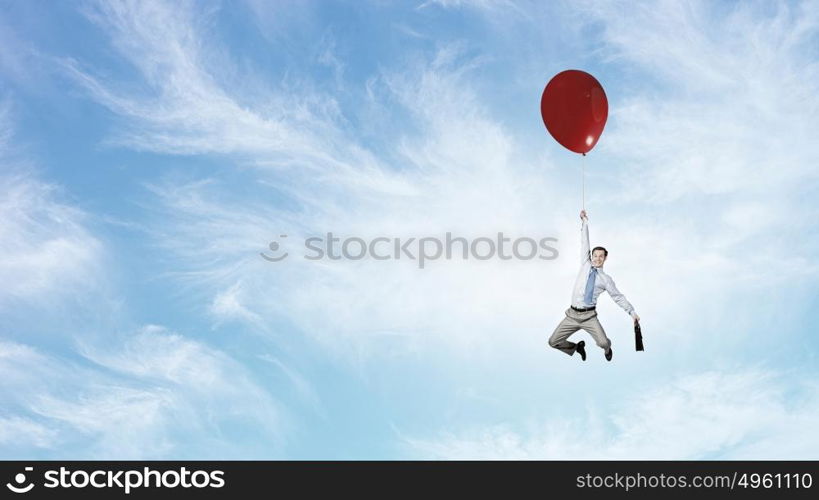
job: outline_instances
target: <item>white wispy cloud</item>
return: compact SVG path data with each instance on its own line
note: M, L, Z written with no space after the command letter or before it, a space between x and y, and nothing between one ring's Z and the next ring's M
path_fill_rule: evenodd
M224 353L154 325L147 325L127 338L80 345L80 359L49 353L21 344L6 342L0 345L0 367L5 375L0 387L0 397L13 416L2 418L8 427L0 436L22 454L31 452L31 447L49 448L52 455L103 459L191 457L271 457L281 455L285 442L285 415L273 398L253 380L246 369ZM15 427L22 431L16 436L7 435ZM247 429L252 429L252 438L248 438Z
M117 306L115 283L107 278L117 270L104 241L89 228L91 216L70 203L65 188L43 182L23 155L25 146L11 147L13 131L10 100L0 105L0 160L5 167L0 179L0 309L3 313L0 343L0 441L6 457L60 456L70 458L151 458L219 456L275 456L283 451L286 423L283 411L270 393L251 377L242 365L219 350L150 324L127 336L116 333L126 316ZM42 321L49 321L49 337L40 332ZM227 314L231 301L226 298L219 312ZM245 433L251 427L254 437L249 441Z
M513 11L521 15L523 12L515 1L509 0L429 0L418 5L418 10L436 6L447 9L466 8L476 9L493 15L499 12L508 11Z
M816 182L816 171L808 167L819 159L808 133L816 121L814 112L819 106L815 54L810 49L819 30L819 12L812 2L764 4L745 3L723 6L707 2L660 2L624 8L621 2L589 4L585 13L602 26L601 54L612 62L629 69L635 84L621 104L615 106L612 118L615 125L606 138L605 150L622 158L631 166L627 177L641 180L625 194L656 203L666 203L704 195L740 195L762 198L798 192L805 182ZM661 93L651 92L649 86L658 84L667 90ZM777 202L768 198L767 204L777 206Z
M331 125L337 118L337 105L331 97L309 92L293 93L288 99L263 87L256 75L240 72L227 54L222 53L221 48L207 42L209 19L218 8L187 2L180 3L115 1L89 3L86 11L88 18L110 35L113 44L143 78L144 85L139 90L102 79L73 59L62 60L65 71L97 101L131 120L121 136L112 138L113 142L143 150L179 154L224 153L252 154L258 157L278 158L302 167L324 151L322 144L330 143L337 132ZM243 102L249 97L239 98L243 91L253 96L251 102ZM320 159L332 164L332 155Z
M37 448L49 448L53 447L57 432L38 422L17 416L11 417L0 417L0 445L9 450L19 447L31 446Z
M811 374L782 373L758 370L733 372L705 372L681 376L665 385L655 386L643 395L634 396L611 408L592 407L584 416L527 421L522 431L517 423L455 429L430 437L403 437L413 456L426 459L491 459L514 460L545 459L594 460L745 460L816 459L819 437L805 430L815 426L819 400L819 392Z
M71 456L99 459L128 458L132 459L166 457L181 453L172 443L172 428L166 413L177 405L171 394L160 390L144 390L114 385L88 384L78 391L76 399L43 394L33 404L31 410L37 415L46 419L52 427L60 429L61 445L72 448ZM53 452L61 456L59 449Z
M0 304L6 305L13 300L36 300L64 294L70 288L88 288L94 285L100 254L100 245L97 239L86 230L82 222L84 217L82 212L58 200L56 186L45 184L23 173L0 175L0 212L3 216L0 225L0 278L4 284L0 297Z
M247 321L253 323L257 328L261 328L263 323L262 318L242 305L243 299L243 290L241 281L237 283L215 297L211 305L210 312L219 320L226 320L235 319Z

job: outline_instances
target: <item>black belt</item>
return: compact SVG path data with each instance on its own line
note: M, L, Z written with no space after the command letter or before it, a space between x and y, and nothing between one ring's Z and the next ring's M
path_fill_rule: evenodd
M578 308L573 306L569 306L574 310L580 312L594 311L596 308L596 306L594 306L587 308Z

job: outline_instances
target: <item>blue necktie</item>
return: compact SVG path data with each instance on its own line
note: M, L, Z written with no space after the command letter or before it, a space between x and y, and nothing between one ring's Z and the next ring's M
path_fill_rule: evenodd
M591 306L592 305L594 287L597 273L597 269L594 267L592 267L589 274L588 280L586 285L585 292L584 301L586 305Z

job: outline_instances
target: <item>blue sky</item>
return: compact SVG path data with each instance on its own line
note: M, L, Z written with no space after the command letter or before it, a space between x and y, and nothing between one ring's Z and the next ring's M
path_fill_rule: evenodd
M248 2L3 2L0 11L0 426L0 458L85 459L422 459L454 458L645 459L816 459L819 446L816 318L819 236L816 231L819 10L813 2L515 2L509 1L327 2ZM606 89L610 108L606 130L587 160L586 190L592 242L609 248L608 271L642 317L647 352L635 353L629 318L604 296L599 315L615 348L612 364L594 347L585 363L548 348L547 339L567 308L577 265L581 159L553 142L539 118L540 93L551 76L570 67L594 74ZM557 260L437 260L422 269L409 260L308 261L297 256L300 240L328 233L389 238L506 235L557 238ZM277 238L292 255L276 264L258 256Z

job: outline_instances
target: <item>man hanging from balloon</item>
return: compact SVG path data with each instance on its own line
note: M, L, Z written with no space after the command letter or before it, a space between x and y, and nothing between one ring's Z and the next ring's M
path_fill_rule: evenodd
M589 333L599 347L603 349L606 360L611 361L613 354L611 343L597 317L596 306L599 295L604 291L608 292L612 299L634 319L636 350L643 351L640 319L633 307L617 288L611 276L602 270L609 252L603 247L597 246L590 250L587 214L585 208L585 164L582 173L583 178L581 220L581 266L574 285L570 307L565 312L565 317L555 329L549 340L549 345L570 355L580 353L582 361L586 360L585 341L571 342L567 338L581 329ZM545 87L541 101L541 113L545 126L555 140L571 151L585 156L597 143L607 120L608 106L606 95L600 83L590 74L577 70L566 70L554 76Z

